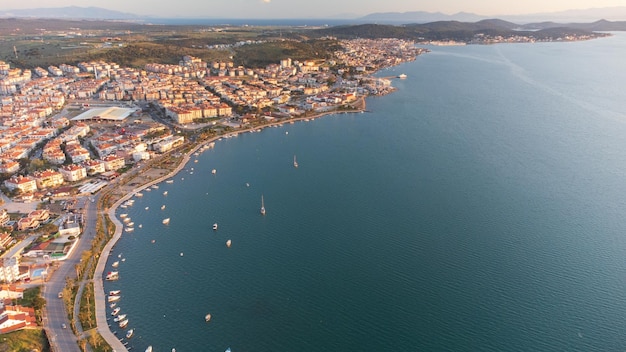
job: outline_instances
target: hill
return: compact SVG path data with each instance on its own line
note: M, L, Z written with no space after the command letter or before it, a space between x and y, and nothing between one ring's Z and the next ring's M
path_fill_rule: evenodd
M489 19L476 22L442 21L401 25L401 26L378 24L370 24L339 26L315 30L314 33L323 36L334 36L340 38L385 38L392 37L419 41L440 40L452 40L462 42L472 42L477 36L506 37L526 36L539 40L550 40L561 37L574 36L596 37L604 35L594 31L601 31L618 30L623 27L626 31L626 26L619 22L600 21L586 26L582 25L568 25L547 23L524 26L524 28L517 24L499 19Z

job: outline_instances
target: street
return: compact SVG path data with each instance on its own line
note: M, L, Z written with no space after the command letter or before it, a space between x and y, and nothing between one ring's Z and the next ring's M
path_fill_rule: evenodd
M46 312L44 322L44 328L46 328L49 334L52 351L67 352L80 352L76 337L70 327L71 326L63 300L58 297L58 293L62 291L65 285L66 277L76 278L75 266L80 262L82 252L89 249L95 236L96 230L97 211L96 206L99 196L97 194L93 203L87 200L87 196L78 201L84 208L84 230L75 248L65 261L59 262L59 266L55 272L49 277L43 288L43 297L46 301ZM63 323L67 327L63 329Z

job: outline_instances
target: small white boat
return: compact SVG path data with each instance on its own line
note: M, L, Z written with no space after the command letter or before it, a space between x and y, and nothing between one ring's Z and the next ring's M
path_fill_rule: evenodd
M232 242L230 239L226 241L226 245L229 249L231 246Z
M136 193L136 196L139 197L143 197L143 194L141 193Z
M209 313L205 315L205 321L208 322L211 320L211 314Z
M112 309L118 304L114 302L115 303L112 303L108 306Z
M122 204L121 206L120 204L120 207L125 209L126 207L127 209L127 205L126 204Z
M215 223L212 225L213 230L217 230L218 229L218 225L219 224Z
M141 228L142 228L142 224L139 224L138 227Z
M119 324L120 329L121 328L125 328L128 324L128 319L124 319L126 320L122 320Z
M151 188L146 188L145 191L150 192L151 190Z
M226 349L225 352L232 352L230 347Z
M112 302L117 301L122 297L120 296L108 296L107 298L108 302Z
M262 194L261 204L262 202L260 210L261 215L265 215L266 214L266 210L264 206L264 199Z
M198 160L196 159L195 158L194 163L198 163Z
M118 272L116 271L112 271L114 272L108 272L105 278L105 279L109 281L116 280L118 279Z
M156 185L152 185L151 188L154 189L158 189L159 187L159 186L155 184Z
M129 339L133 336L134 330L135 329L132 329L128 330L126 334L126 338Z
M211 173L212 171L212 175L213 173L215 176L216 172L216 169L212 169Z
M146 352L152 352L152 346L151 345L147 347L145 351Z
M171 184L175 181L171 179L169 180L167 180L166 183Z
M125 319L127 315L125 314L122 314L118 315L118 316L114 318L114 322L119 322Z
M109 292L109 296L116 296L120 295L121 291L122 290L112 290Z
M149 209L148 205L146 208L145 206L145 210L149 210Z
M118 314L120 312L121 308L119 307L115 308L111 313L112 316L114 316Z
M116 261L112 263L112 267L115 268L117 268L119 265L119 261Z
M168 194L168 191L164 191L163 194L165 196L169 195Z
M298 168L298 165L295 154L294 156L293 161L293 166L296 168Z
M126 258L122 258L121 261L124 262L125 262Z
M129 215L126 213L122 213L124 214L120 214L120 218L125 218Z
M132 227L127 227L126 229L125 227L125 232L133 232L134 230L134 228Z
M163 204L160 209L163 210L166 208L165 204L164 206Z
M166 218L162 220L162 223L166 225L169 224L170 220L170 218Z
M127 223L131 221L131 218L127 217L122 220L124 221L122 222Z
M128 228L129 227L133 227L134 226L134 222L130 221L132 222L127 223Z
M407 77L407 75L403 73L399 75L398 74L398 78L402 79L406 79Z

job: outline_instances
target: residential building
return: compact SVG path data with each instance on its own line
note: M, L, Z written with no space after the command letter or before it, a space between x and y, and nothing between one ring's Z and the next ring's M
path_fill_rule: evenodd
M47 169L47 170L35 172L32 176L35 179L38 189L54 188L55 187L63 184L64 180L63 181L63 176L60 172Z
M36 181L32 178L28 176L14 176L4 182L7 188L12 191L17 189L23 193L31 193L37 190Z
M101 159L104 161L105 169L108 171L115 171L120 169L124 167L125 165L125 160L123 157L115 155L109 155Z
M65 165L59 168L60 173L63 175L63 179L68 182L73 182L81 180L87 177L87 171L85 167L79 164L71 164L69 165Z

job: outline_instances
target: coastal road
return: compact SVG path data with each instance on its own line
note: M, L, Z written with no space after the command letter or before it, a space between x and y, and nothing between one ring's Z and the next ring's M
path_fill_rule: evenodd
M96 206L99 196L94 196L94 202L89 202L87 196L80 200L79 204L84 203L84 231L71 253L65 261L59 262L59 267L55 271L48 279L44 286L43 296L46 301L46 318L44 321L44 327L48 330L52 351L67 352L80 352L77 339L72 330L65 305L62 299L58 298L58 293L62 291L65 285L66 277L76 278L75 266L80 262L82 252L89 249L95 236L96 230L97 211ZM62 328L64 323L67 328Z

